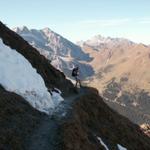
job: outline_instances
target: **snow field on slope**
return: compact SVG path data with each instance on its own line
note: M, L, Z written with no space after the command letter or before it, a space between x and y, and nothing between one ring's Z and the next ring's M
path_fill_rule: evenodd
M97 137L97 138L102 146L107 150L109 150L106 144L104 143L100 137Z
M26 99L32 106L40 111L44 112L48 114L59 104L59 102L63 100L63 98L59 95L61 94L56 94L54 93L55 96L51 96L46 87L43 79L36 71L31 65L27 59L26 59L20 54L15 50L13 50L9 47L4 44L0 38L0 83L6 90L17 93L19 95L20 95Z
M119 144L117 144L119 150L127 150L127 149Z
M109 150L107 146L100 137L97 137L97 138L102 146L107 150ZM119 144L117 144L118 150L127 150L127 149Z

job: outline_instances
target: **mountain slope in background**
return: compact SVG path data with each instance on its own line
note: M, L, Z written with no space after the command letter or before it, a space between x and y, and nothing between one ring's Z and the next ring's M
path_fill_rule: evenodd
M74 65L79 65L81 73L81 78L83 79L87 78L90 85L96 87L106 100L109 105L120 113L126 116L130 119L135 123L140 124L146 123L150 123L150 114L149 110L150 104L150 95L149 97L150 85L149 83L150 79L150 72L147 70L150 64L149 57L149 52L150 48L148 46L141 44L137 44L127 39L121 38L102 37L101 35L94 36L94 37L86 41L81 41L76 44L80 45L78 46L72 43L58 34L52 31L48 27L41 30L29 29L25 26L21 28L18 27L13 29L13 30L20 35L31 44L38 49L39 52L51 61L51 64L60 70L64 72L67 77L71 78L71 71Z
M143 133L139 127L110 109L102 100L102 98L98 95L98 91L94 89L90 88L83 88L79 94L74 95L73 85L70 81L66 79L62 72L58 71L50 65L48 60L43 56L39 54L37 50L31 46L19 36L15 33L6 27L0 21L0 36L4 43L8 46L15 50L22 55L31 63L32 67L36 69L43 79L47 88L51 88L55 87L59 88L62 92L62 94L65 99L66 103L71 104L70 107L66 113L65 117L58 116L54 115L51 117L49 117L31 107L22 97L14 93L6 91L3 87L0 86L0 149L7 150L11 149L14 150L29 150L29 145L33 143L32 138L39 128L43 121L48 125L52 122L57 122L57 126L53 126L52 130L46 133L46 135L40 134L36 136L36 140L40 138L42 141L48 135L49 139L46 139L48 145L55 146L52 150L71 150L91 150L104 149L104 143L111 150L118 150L117 146L118 147L124 147L130 150L146 150L150 149L150 139L145 135ZM57 131L56 138L52 134L55 130ZM42 150L40 145L36 147L36 150ZM70 96L74 98L72 103L70 103ZM36 141L33 141L37 144L40 144ZM51 149L46 145L47 149Z
M68 40L64 38L60 35L54 32L48 28L45 28L41 30L31 29L30 31L27 27L23 26L25 27L17 27L12 29L21 36L33 46L38 49L39 52L51 61L51 64L57 68L58 69L62 71L69 77L71 77L71 71L73 67L77 65L81 68L81 72L82 78L84 78L90 76L94 73L93 70L93 68L89 65L86 63L92 60L92 58L90 58L88 54L84 53L80 47L74 44Z
M109 38L111 37L106 38L101 36L96 36L88 40L83 42L78 42L82 47L82 49L90 55L94 59L89 63L95 70L95 75L91 78L90 85L96 87L103 96L107 101L106 102L113 108L122 114L126 116L136 123L140 124L145 123L150 123L150 110L149 112L150 104L150 73L149 69L150 63L150 49L148 46L141 44L137 44L130 41L126 39L120 38Z

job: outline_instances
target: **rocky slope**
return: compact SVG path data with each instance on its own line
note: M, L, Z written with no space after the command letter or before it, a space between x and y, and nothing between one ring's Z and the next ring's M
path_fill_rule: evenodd
M117 111L131 119L134 122L139 124L144 123L150 123L150 110L149 112L150 104L150 83L149 85L150 77L150 72L148 68L150 64L149 53L150 49L148 46L141 44L137 44L130 41L126 39L118 38L105 38L101 36L96 36L91 39L84 42L79 43L82 47L84 51L90 54L93 59L90 64L95 70L95 74L91 79L90 85L96 87L103 96L107 101L107 102L111 107L116 109ZM138 115L134 115L134 117L131 115L138 113Z
M41 121L42 117L46 116L45 115L32 108L22 97L14 93L9 92L4 89L0 86L0 149L3 150L21 150L25 149L27 142L26 144L27 139L31 136L34 131L35 128L38 127Z
M79 65L81 69L81 74L83 79L84 78L90 76L94 73L93 70L93 69L90 65L86 64L93 58L90 58L88 54L84 53L80 47L74 44L60 35L54 32L48 28L40 29L42 30L31 29L31 30L24 26L25 27L17 27L13 29L13 30L21 36L27 41L34 47L38 49L39 52L50 60L52 65L58 69L62 71L69 77L71 77L71 71L74 65Z
M106 149L100 145L98 140L97 137L101 137L109 149L114 150L118 150L117 145L116 143L120 144L125 147L129 150L148 150L149 148L149 144L150 139L148 137L147 139L145 135L142 135L142 138L139 142L139 136L141 135L141 131L137 125L131 125L131 123L128 119L124 118L115 112L110 109L103 101L101 97L99 97L96 91L91 89L88 94L81 97L75 102L73 112L72 118L68 121L63 124L62 133L61 131L63 138L63 148L66 150L89 150L96 149L94 150L102 149ZM148 142L147 145L143 146L143 143Z
M58 135L51 144L55 143L57 146L53 149L60 150L72 150L90 150L105 149L101 141L99 141L100 137L110 150L117 150L117 144L121 145L129 150L146 150L150 149L150 140L142 131L138 126L132 123L127 119L119 115L108 107L103 101L99 95L97 90L90 88L85 88L81 89L82 94L79 93L78 95L74 93L74 89L72 83L64 77L63 73L62 73L51 66L44 56L40 55L36 49L32 47L19 36L10 30L6 27L0 22L0 36L6 44L15 49L27 59L28 59L32 66L36 68L38 72L43 78L47 87L51 88L56 87L62 91L66 101L72 109L69 109L66 113L65 117L57 116L55 115L50 118L46 115L37 111L33 108L21 97L14 93L10 93L0 86L0 149L7 150L11 149L14 150L28 150L32 140L31 139L36 133L37 129L41 129L41 126L43 119L48 121L46 122L48 123L54 120L59 124L54 130L59 131ZM74 96L70 104L70 97ZM48 133L45 133L51 135L52 132ZM38 150L42 150L39 146ZM63 108L63 103L60 107ZM49 141L48 139L45 140ZM65 112L65 106L64 109Z

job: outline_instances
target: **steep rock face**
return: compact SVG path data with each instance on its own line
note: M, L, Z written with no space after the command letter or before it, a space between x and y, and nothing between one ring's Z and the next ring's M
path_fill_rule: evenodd
M92 60L93 59L89 57L89 54L85 53L80 47L71 42L60 35L54 32L48 28L40 29L42 30L33 29L29 29L25 26L21 28L17 27L13 29L13 30L21 36L27 41L34 47L43 55L47 57L46 58L50 60L52 65L58 69L64 72L65 74L66 75L71 78L71 71L74 65L79 65L81 69L82 78L84 78L93 75L94 72L92 67L88 64L86 63Z
M99 97L96 91L90 89L90 91L88 91L88 94L81 97L75 101L72 114L72 118L63 124L62 129L63 149L68 150L96 150L100 149L103 150L104 148L99 142L97 138L97 137L101 137L102 138L104 142L110 150L118 150L117 148L117 144L120 144L125 147L129 150L146 150L150 149L150 140L147 136L143 134L140 128L136 125L132 123L127 119L118 114L109 108L103 101L101 97Z
M4 24L0 22L0 36L5 44L10 46L13 49L15 49L25 57L37 71L43 78L47 87L50 88L56 87L62 91L64 95L66 95L71 92L73 92L73 87L72 83L68 80L65 79L65 75L58 70L56 70L44 56L40 55L38 51L30 45L18 35L5 26Z
M42 45L44 49L48 51L52 53L52 51L55 55L62 56L69 56L78 60L86 60L86 61L90 60L89 56L82 51L80 47L76 45L64 38L60 35L54 32L48 28L46 28L39 30L33 29L29 30L28 28L24 26L25 27L19 28L19 27L12 29L26 40L32 44L33 43L34 43L33 45L40 48L41 47L42 49Z

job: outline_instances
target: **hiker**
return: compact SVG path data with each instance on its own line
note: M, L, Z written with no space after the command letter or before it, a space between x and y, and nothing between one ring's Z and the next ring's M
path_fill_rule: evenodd
M81 88L81 82L79 76L79 67L78 66L74 68L73 68L72 72L72 76L75 78L76 82L75 86L76 88L78 84L79 84Z

